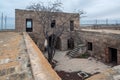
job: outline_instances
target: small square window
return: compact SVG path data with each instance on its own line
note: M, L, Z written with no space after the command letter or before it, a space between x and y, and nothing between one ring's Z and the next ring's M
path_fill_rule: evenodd
M54 20L52 20L51 24L51 28L54 28L56 25L56 21Z
M74 21L72 19L70 22L70 31L73 31L74 29Z

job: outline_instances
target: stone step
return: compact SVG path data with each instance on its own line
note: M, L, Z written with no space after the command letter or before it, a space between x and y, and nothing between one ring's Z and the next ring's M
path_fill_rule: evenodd
M73 57L76 55L77 55L78 51L79 53L80 48L82 48L82 46L86 46L84 44L80 44L72 50L67 53L68 56Z
M72 50L71 49L71 53L73 51L77 51L81 48L79 47L77 48L76 48Z

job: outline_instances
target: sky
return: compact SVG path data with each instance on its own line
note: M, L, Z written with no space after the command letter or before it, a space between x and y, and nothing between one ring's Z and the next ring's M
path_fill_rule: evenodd
M106 20L104 19L115 20L120 19L120 7L119 3L120 5L120 0L61 0L62 4L63 2L62 9L63 11L68 12L72 12L76 10L81 10L85 12L86 13L82 16L86 16L82 18L80 19L84 21L86 20L87 23L87 20ZM0 18L1 16L2 12L4 16L7 16L7 25L14 26L15 22L14 23L15 19L15 9L24 9L32 3L41 1L42 2L48 3L48 2L52 1L52 2L56 0L22 0L24 1L20 0L0 0ZM1 25L1 20L0 23Z

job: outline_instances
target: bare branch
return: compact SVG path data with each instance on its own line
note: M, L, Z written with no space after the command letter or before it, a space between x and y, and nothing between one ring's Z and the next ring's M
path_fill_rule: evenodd
M69 15L71 16L61 15L65 13L62 12L61 5L62 7L62 3L58 1L54 1L56 2L51 3L53 2L49 2L48 5L44 5L44 4L43 2L35 3L31 4L33 5L27 6L28 11L29 10L33 10L36 14L38 17L37 17L40 24L40 29L42 26L42 30L45 37L48 41L49 42L48 45L49 50L48 48L48 54L52 53L51 54L51 55L48 56L51 56L52 54L52 59L53 57L55 52L55 48L56 42L58 37L61 36L61 35L65 29L66 26L65 26L67 22L74 18L78 17L78 15L74 14ZM59 16L61 17L59 18L60 24L53 28L51 28L51 24L52 20L54 20ZM49 41L49 37L52 37L51 41ZM63 18L66 18L64 21ZM79 14L83 14L82 12ZM53 45L50 45L51 44Z

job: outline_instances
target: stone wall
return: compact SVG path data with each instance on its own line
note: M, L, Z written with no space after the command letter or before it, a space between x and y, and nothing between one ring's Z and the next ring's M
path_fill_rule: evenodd
M86 46L88 46L87 43L90 42L92 43L92 47L93 47L92 51L88 50L86 51L92 55L90 56L93 56L100 60L103 60L101 61L105 62L109 63L110 61L110 56L108 48L110 47L113 48L117 49L117 57L118 61L117 59L117 64L120 64L120 45L119 47L120 41L120 35L118 34L107 33L101 32L86 31L81 31L83 30L79 31L78 30L79 36L84 44L86 44Z
M16 9L15 12L15 27L16 31L25 32L26 30L26 19L32 19L33 21L33 31L31 32L41 32L42 31L42 27L40 22L39 21L39 17L34 11L30 10L22 10ZM54 18L56 21L56 27L58 27L65 22L64 26L62 26L66 29L64 30L67 31L65 30L70 31L70 20L73 20L74 22L74 29L77 30L79 29L79 14L77 13L71 13L57 12L59 13L55 13L55 15L59 15ZM72 15L76 15L77 17L70 18L71 16ZM69 20L66 20L67 19Z

